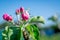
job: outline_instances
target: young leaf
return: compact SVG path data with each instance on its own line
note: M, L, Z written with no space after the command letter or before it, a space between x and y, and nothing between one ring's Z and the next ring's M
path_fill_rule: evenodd
M44 25L44 18L41 16L34 16L36 17L32 17L30 20L30 22L39 23L43 23Z
M33 24L29 24L26 26L26 30L27 30L29 34L32 39L33 40L40 40L40 34L38 29L36 25L35 24L31 25Z

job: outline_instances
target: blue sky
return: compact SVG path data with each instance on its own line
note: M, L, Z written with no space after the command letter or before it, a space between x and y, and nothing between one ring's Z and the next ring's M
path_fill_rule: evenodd
M53 15L57 12L60 13L60 0L0 0L0 22L3 21L2 15L5 13L7 13L13 16L15 20L16 17L15 12L15 10L21 7L22 6L26 9L30 8L30 11L29 11L32 17L33 16L43 16L47 21L47 18Z

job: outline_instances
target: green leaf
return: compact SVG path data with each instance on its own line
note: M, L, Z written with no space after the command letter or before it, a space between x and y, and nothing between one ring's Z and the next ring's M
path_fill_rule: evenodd
M19 31L17 34L17 39L15 40L24 40L23 33L21 29L21 28L20 26L18 31Z
M36 17L32 17L30 20L30 22L39 23L43 23L44 25L44 21L45 21L43 17L41 16L34 16Z
M11 27L6 26L2 34L2 40L24 40L23 35L21 28L22 27L17 27L12 25L12 27L10 26Z
M40 34L38 29L36 25L34 24L35 25L29 24L26 26L26 30L30 33L29 34L32 39L33 40L40 40Z
M3 30L2 37L3 37L2 40L10 40L11 35L12 37L13 31L11 28L10 30L8 26L6 26L4 32Z
M54 15L51 17L47 19L55 22L58 20L58 19L57 15Z

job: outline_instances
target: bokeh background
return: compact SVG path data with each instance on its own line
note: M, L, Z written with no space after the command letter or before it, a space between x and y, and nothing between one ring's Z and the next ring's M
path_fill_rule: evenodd
M25 9L29 9L29 12L31 16L43 16L45 18L45 24L44 24L44 27L49 26L52 24L56 22L48 21L48 18L51 17L52 15L55 15L55 14L57 15L60 21L60 0L0 0L0 24L2 24L3 22L5 22L2 17L4 13L7 13L13 16L14 20L16 20L15 10L21 7L22 5ZM41 40L59 40L60 39L59 37L60 37L60 33L57 34L55 34L51 36L43 35L43 34L41 34L42 36L41 36ZM42 30L42 33L44 33L44 34L46 33L50 35L49 33L47 33L47 30L46 31ZM2 29L0 28L0 39L1 39L1 33L2 33ZM53 31L52 30L49 30L51 34L53 34ZM1 27L1 26L0 26ZM44 33L45 32L45 33ZM52 32L52 33L51 32Z

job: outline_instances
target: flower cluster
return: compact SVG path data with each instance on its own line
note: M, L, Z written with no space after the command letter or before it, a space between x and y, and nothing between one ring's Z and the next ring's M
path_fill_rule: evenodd
M29 19L29 15L28 11L24 10L24 7L19 7L21 8L16 10L16 15L17 15L21 14L22 20L27 21ZM8 14L4 14L3 17L4 20L8 21L12 21L13 18L11 18L13 17Z

